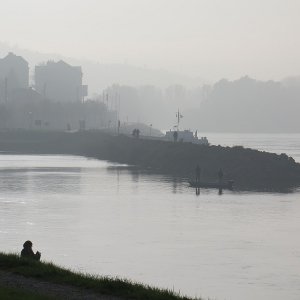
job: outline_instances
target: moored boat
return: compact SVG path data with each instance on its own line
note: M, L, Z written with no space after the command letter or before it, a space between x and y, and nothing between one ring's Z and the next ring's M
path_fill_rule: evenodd
M204 137L198 138L196 130L195 135L192 131L188 130L170 130L168 131L167 131L164 139L168 141L175 141L175 139L178 142L186 142L203 145L209 145L209 143L207 137ZM176 135L176 139L175 138Z
M234 182L233 180L229 180L225 182L211 182L199 181L201 182L195 181L189 181L190 187L199 188L211 188L224 189L233 190L233 186Z
M184 130L180 130L179 127L180 119L183 118L182 114L180 113L178 108L178 112L176 114L177 121L177 125L173 127L177 129L175 129L167 131L164 138L162 139L169 141L180 142L184 142L197 144L204 145L209 145L209 143L207 137L202 137L198 138L198 132L196 129L195 133L188 129Z

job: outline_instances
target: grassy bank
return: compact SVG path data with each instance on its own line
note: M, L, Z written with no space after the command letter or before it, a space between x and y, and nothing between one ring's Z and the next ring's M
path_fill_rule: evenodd
M75 273L69 270L56 266L51 263L44 263L20 258L19 256L11 254L0 253L0 270L13 273L47 282L63 284L94 292L103 295L117 296L123 299L176 300L190 300L188 298L177 295L171 291L151 287L125 280L116 278L112 278ZM0 281L0 293L2 289L9 299L17 299L8 297L12 294L19 295L23 293L25 297L28 293L22 292L17 286L16 289L2 287ZM42 299L37 295L33 295L37 297L31 299Z
M217 180L217 173L220 167L224 172L224 180L234 180L236 188L242 190L273 191L286 191L300 186L300 164L296 163L294 159L284 154L280 155L241 147L204 146L187 143L177 143L153 140L134 139L126 136L113 136L99 132L78 132L74 133L52 132L4 132L0 133L0 151L10 151L18 153L63 154L83 155L116 162L134 165L144 169L186 178L194 176L195 165L199 164L202 170L201 179L207 181Z
M54 299L46 296L39 295L33 292L29 292L25 290L18 288L4 287L0 285L0 294L1 300L52 300Z

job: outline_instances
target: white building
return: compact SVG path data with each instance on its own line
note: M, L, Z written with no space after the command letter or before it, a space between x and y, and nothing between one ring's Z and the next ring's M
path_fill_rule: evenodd
M13 91L20 88L24 89L28 89L29 85L29 70L28 63L25 59L10 52L6 57L0 59L0 101L4 102L8 101L10 96Z
M80 66L72 66L61 60L57 62L49 61L43 65L35 66L35 89L46 98L59 102L78 102L83 101L83 99L87 94L87 86L82 84L82 78L83 74Z

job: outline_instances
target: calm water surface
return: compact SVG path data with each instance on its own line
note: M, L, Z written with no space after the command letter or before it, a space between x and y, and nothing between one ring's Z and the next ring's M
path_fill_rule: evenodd
M213 299L251 300L256 299L281 299L300 300L300 194L264 194L225 192L220 197L215 190L202 190L200 196L196 196L193 189L188 188L187 184L166 176L146 174L107 162L71 156L46 156L0 155L0 238L1 250L19 252L25 239L33 240L35 250L40 250L44 260L85 272L124 277L157 286L170 288L185 294ZM277 139L271 141L265 150L299 154L299 140L293 135L288 144L297 146L280 145ZM241 140L231 136L226 138L228 143L241 144ZM220 144L225 144L225 135Z

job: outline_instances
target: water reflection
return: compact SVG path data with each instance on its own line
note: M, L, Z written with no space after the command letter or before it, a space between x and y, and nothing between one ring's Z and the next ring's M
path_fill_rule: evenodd
M163 174L158 173L150 170L141 169L137 167L133 166L121 165L116 165L107 167L106 171L111 175L116 177L117 181L118 189L120 185L128 183L128 175L131 179L133 191L138 191L139 187L145 182L151 182L154 186L158 185L159 188L166 188L167 184L171 189L172 194L183 193L189 193L188 190L195 191L196 196L200 196L200 190L202 190L201 194L202 193L207 194L213 193L212 194L224 195L224 187L215 187L211 188L207 187L197 188L191 187L189 181L191 180L188 178L181 177ZM226 189L226 193L235 193L234 188Z
M183 193L188 186L188 182L184 179L180 177L176 177L168 176L170 177L166 177L165 180L166 183L172 184L172 193L175 194L179 193Z
M15 176L15 172L0 171L0 193L10 192L13 193L13 192L20 193L25 193L28 187L29 177L27 172L21 173L19 173L23 175L19 176Z
M140 177L140 172L136 170L128 170L131 176L132 182L137 183L139 183Z
M218 194L221 195L223 194L223 189L220 187L218 190Z
M156 173L150 170L141 169L137 167L133 166L121 165L117 165L113 166L109 166L107 169L107 173L111 174L116 176L118 185L119 187L122 183L122 176L125 184L128 180L129 175L131 179L133 190L138 190L139 186L145 182L154 182L160 186L161 186L165 183L169 184L172 190L172 194L182 193L185 187L187 187L187 181L180 177L173 176L162 174Z
M203 191L204 190L208 193L214 193L212 192L217 191L218 195L223 195L223 190L222 188L216 189L208 189L202 188ZM199 188L192 188L196 190L195 191L196 196L200 196L200 191L201 189Z
M19 168L21 169L13 168L5 168L0 171L0 192L2 193L6 192L13 193L25 193L29 191L33 192L60 193L80 193L80 188L81 168L75 168L55 167L51 168L47 167L37 167L35 168Z
M42 172L38 172L31 175L31 183L32 192L53 193L68 193L75 194L80 193L81 168L77 168L76 172L74 174L74 170L70 172L66 169L62 168L61 172L56 172L58 171L44 173Z
M113 166L107 162L69 156L48 156L38 157L18 156L9 158L0 156L0 170L14 164L14 170L0 172L0 242L2 251L19 251L24 240L32 239L41 251L44 259L67 267L85 272L123 277L166 288L173 288L191 296L200 295L204 298L258 300L268 299L277 300L281 299L298 300L300 283L299 268L300 222L299 215L300 207L299 194L241 193L226 190L219 198L217 189L200 189L201 196L195 194L195 190L189 187L187 181L175 177L160 175L123 166Z

